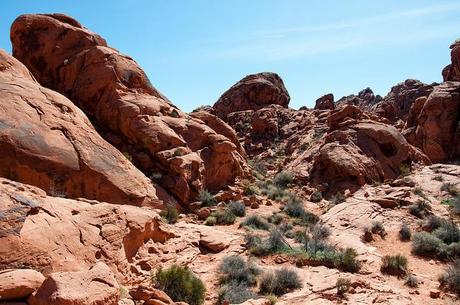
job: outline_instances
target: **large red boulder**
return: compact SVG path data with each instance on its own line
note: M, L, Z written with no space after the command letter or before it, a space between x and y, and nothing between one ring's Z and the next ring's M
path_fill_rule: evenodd
M99 261L103 261L112 267L117 278L124 282L137 276L135 269L135 258L141 248L145 251L145 244L151 242L164 242L174 235L161 220L160 216L154 210L128 205L121 205L89 201L68 199L48 196L39 188L0 178L0 269L11 268L19 268L27 266L47 275L52 272L65 271L76 271L84 269Z
M459 123L460 117L460 82L447 82L435 87L433 91L428 98L419 100L412 106L410 120L406 123L406 128L416 132L412 137L414 144L418 146L433 162L442 162L460 157L460 127Z
M331 110L335 109L334 98L334 94L333 96L332 92L321 97L316 100L314 109L317 110Z
M119 298L119 286L112 272L106 264L99 262L93 266L88 270L73 272L59 272L51 274L43 283L36 293L28 298L28 304L33 305L47 305L51 304L58 305L117 305Z
M214 112L215 114L224 120L227 120L227 115L233 112L248 110L256 110L275 104L284 107L288 106L290 98L289 94L280 76L274 73L265 72L263 73L253 74L245 77L235 84L224 93L213 106Z
M161 205L157 197L167 198L161 194L161 188L157 188L116 149L100 137L84 113L65 97L40 85L34 78L24 65L4 51L0 50L0 130L0 176L40 187L50 195L76 198L81 197L114 203L126 203L136 205Z
M460 81L460 40L456 40L450 47L451 51L451 64L450 64L443 69L442 73L444 81Z
M100 128L102 135L119 149L129 154L137 166L146 174L161 174L160 183L183 202L188 202L204 189L215 191L231 183L238 177L247 174L246 163L236 145L224 135L216 133L212 128L182 112L152 86L146 75L133 59L108 46L105 40L98 35L86 29L70 17L57 14L50 15L23 15L17 18L11 27L11 37L13 45L13 55L24 63L41 84L64 94L83 110ZM192 155L184 158L183 153ZM171 156L166 151L174 151Z

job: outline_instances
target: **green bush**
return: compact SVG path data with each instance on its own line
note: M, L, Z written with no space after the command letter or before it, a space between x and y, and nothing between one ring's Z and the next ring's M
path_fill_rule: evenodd
M169 268L164 270L160 267L157 271L155 277L156 287L161 290L162 290L176 302L185 302L191 305L198 305L203 304L206 290L202 281L197 277L194 274L188 267L182 267L177 265L173 265Z
M270 184L265 184L262 189L262 194L266 195L269 199L276 200L281 200L285 195L286 197L286 191L283 189L274 185Z
M410 274L406 277L405 281L405 285L411 288L415 288L418 287L419 283L418 279L414 276Z
M438 228L442 226L443 223L448 221L440 217L434 215L430 215L425 222L423 226L424 230L431 232Z
M245 236L245 244L246 248L250 249L253 248L260 246L262 243L262 238L258 235L247 233Z
M445 289L453 292L460 296L460 260L458 259L451 264L453 265L448 266L445 272L441 275L439 279L441 286Z
M358 254L357 253L353 248L346 248L345 250L340 252L340 256L336 259L335 264L337 268L343 271L348 272L354 273L359 271L361 267L361 264L356 258Z
M242 257L235 255L225 257L219 267L219 270L221 274L221 278L220 279L222 283L230 283L239 285L252 286L256 284L256 277L260 272L260 270L254 262L250 261L245 261Z
M442 222L441 226L433 231L432 234L441 240L447 245L453 243L458 242L460 239L460 231L456 224L455 223L446 221L447 222Z
M400 254L398 254L393 256L387 255L382 258L382 264L380 269L382 273L401 276L401 275L405 275L407 271L407 258Z
M317 203L321 201L323 197L321 191L320 191L317 190L313 192L310 196L310 201L311 201L315 203Z
M204 206L213 206L217 204L217 200L215 199L213 195L206 190L202 190L199 194L198 199L202 204Z
M434 175L433 180L440 181L440 182L444 180L443 176L440 174L435 176Z
M283 221L283 216L277 213L273 213L273 214L269 216L267 220L268 220L268 222L273 224L278 225Z
M243 187L243 193L247 196L253 195L258 193L258 190L256 186L248 184L245 184Z
M383 225L380 221L372 221L371 224L371 231L373 234L377 234L381 236L383 238L385 237L387 233Z
M283 189L285 189L289 184L293 182L294 178L293 174L290 172L286 171L282 171L275 176L273 181L274 185Z
M293 229L293 226L289 223L284 223L280 224L277 228L280 232L285 233Z
M246 209L245 204L239 201L230 201L228 205L229 210L236 216L241 217L245 216L246 212Z
M319 219L316 215L310 212L309 212L304 208L302 203L297 197L293 196L289 196L283 209L285 213L291 217L299 218L303 223L308 224L316 223Z
M245 226L250 227L256 229L264 230L268 230L271 228L270 227L269 223L260 216L258 215L253 215L246 217L241 223L242 226Z
M311 229L312 237L315 240L320 240L327 239L331 234L331 233L330 229L326 226L322 224L317 224Z
M282 295L292 290L301 288L302 286L300 279L297 273L293 270L286 268L276 269L274 272L268 272L263 275L260 281L259 291L263 294L267 294Z
M221 225L229 225L234 223L236 219L236 217L230 209L220 209L211 214L216 218L216 224Z
M336 205L342 203L346 200L345 196L341 192L337 192L332 198L331 200L331 204Z
M399 231L399 237L401 241L407 241L411 239L411 231L408 225L403 223Z
M442 241L438 238L427 232L420 232L415 234L414 235L412 241L412 252L417 255L421 256L436 257L442 256L445 250L445 246Z
M172 224L176 223L178 219L179 214L174 204L167 204L166 207L166 209L160 212L160 216L164 218L165 219L167 223Z
M456 186L456 184L447 182L445 183L443 183L441 187L441 191L447 192L448 193L453 196L455 196L459 195L459 192Z
M428 202L425 200L418 200L417 203L410 206L409 207L409 213L419 218L422 218L426 216L430 207Z
M259 296L255 292L251 291L248 287L244 285L240 285L233 283L221 287L218 293L218 297L217 304L221 305L224 304L240 304L250 299L255 299Z
M339 277L336 282L337 295L343 297L349 290L351 285L351 281L349 279L341 278Z
M204 224L208 226L213 226L217 224L217 218L214 216L210 216L205 220Z

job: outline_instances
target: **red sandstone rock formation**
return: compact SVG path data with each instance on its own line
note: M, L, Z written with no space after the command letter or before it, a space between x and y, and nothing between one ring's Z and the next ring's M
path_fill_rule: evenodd
M65 97L38 84L25 66L4 51L0 50L0 131L0 176L37 186L54 196L81 197L122 204L145 205L161 205L157 197L168 198L160 188L155 189L151 182L138 170L117 150L101 138L83 113Z
M286 89L282 80L277 74L265 72L246 76L226 91L213 106L215 114L226 121L228 114L239 111L250 110L257 110L273 104L280 105L287 108L290 98L288 91Z
M182 112L152 86L144 72L133 59L108 46L104 39L86 29L70 17L58 14L49 15L24 15L17 18L10 29L14 56L24 63L41 84L64 94L85 112L97 125L105 138L122 151L128 152L132 157L135 164L146 174L161 173L163 178L158 182L183 202L187 202L196 197L199 192L204 189L215 191L233 182L236 177L244 175L246 171L244 157L238 152L238 148L226 137L217 133L210 127Z

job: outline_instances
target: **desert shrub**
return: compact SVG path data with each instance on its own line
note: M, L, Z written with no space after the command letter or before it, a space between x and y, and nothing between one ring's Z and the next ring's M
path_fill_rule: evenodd
M348 279L338 277L336 284L337 294L339 296L344 296L349 290L351 285L351 281Z
M380 221L372 221L371 224L371 231L373 234L377 234L381 236L382 238L387 234L385 229L383 225Z
M432 234L441 240L446 244L449 244L457 242L460 240L460 231L456 224L452 222L446 221L442 222L441 226L436 229L432 232Z
M251 291L246 285L232 283L221 287L218 293L218 297L217 304L221 305L222 304L240 304L250 299L255 299L259 296L255 292Z
M260 242L254 243L254 246L250 248L250 253L257 256L262 256L277 252L285 251L291 248L290 247L289 244L285 241L282 235L278 230L275 229L270 231L270 233L268 237Z
M405 241L407 241L411 239L411 231L408 225L403 223L399 231L399 236L400 240Z
M152 182L156 182L160 181L163 175L159 172L152 172L149 177L149 178Z
M427 199L427 197L425 193L424 193L422 188L420 187L415 187L414 192L414 194L419 196L425 199Z
M274 185L270 184L266 184L262 189L262 194L266 195L269 199L276 200L281 200L285 195L286 197L286 191L283 189Z
M133 162L133 158L131 154L128 152L123 152L123 156L132 163Z
M294 231L294 237L295 241L299 243L306 244L310 238L305 230L298 230Z
M252 261L245 261L242 257L235 255L231 256L228 256L224 258L219 267L219 270L221 274L221 278L220 279L222 283L231 283L235 284L248 286L252 286L256 284L256 277L260 272L260 270L256 264Z
M265 176L266 174L266 166L261 162L252 162L252 164L253 170L260 174L260 175Z
M228 205L228 209L236 216L241 217L245 216L246 212L246 209L245 204L239 201L230 201Z
M424 230L431 232L438 228L442 226L442 223L446 222L446 220L440 217L434 215L430 215L425 222L423 226Z
M422 256L427 256L434 257L442 255L445 250L445 246L441 240L433 235L427 232L420 232L413 235L412 241L412 252L417 255Z
M340 252L340 256L336 259L335 264L337 268L343 271L353 273L358 272L361 267L360 263L356 258L358 254L357 253L353 248L346 248L346 249Z
M230 209L220 209L211 214L213 215L212 216L216 218L216 224L221 225L229 225L234 223L236 219L236 217Z
M275 176L273 181L274 185L283 189L285 189L289 184L293 182L294 178L293 174L290 172L286 171L282 171Z
M295 238L295 234L293 230L289 230L285 232L284 231L284 235L288 238Z
M460 259L456 259L451 265L447 267L445 272L441 275L439 279L441 286L445 289L453 292L460 296Z
M283 216L277 213L273 213L273 214L269 216L267 220L268 220L268 222L273 224L278 225L282 222L283 218Z
M419 283L418 279L413 275L409 274L406 278L405 281L405 285L411 288L415 288L418 287Z
M444 179L442 175L440 174L435 176L434 175L433 180L439 181L443 181Z
M174 151L174 156L180 156L184 155L184 151L180 148L176 148Z
M387 255L382 258L382 262L380 270L383 273L400 276L406 274L407 270L407 258L400 254L398 254L393 256Z
M301 219L303 223L309 224L311 223L315 223L320 219L316 215L310 212L309 212L304 208L302 203L298 198L294 196L289 196L291 197L288 197L285 205L283 210L289 216Z
M274 272L268 272L263 275L261 279L259 288L261 293L266 294L282 295L292 290L301 288L302 286L300 279L296 271L285 268L275 270Z
M202 204L204 206L212 206L217 204L217 200L215 199L213 195L206 190L202 190L199 194L198 199Z
M425 200L418 200L417 203L409 206L409 213L419 218L422 218L426 216L429 209L429 203Z
M283 223L281 224L277 227L280 232L285 233L293 229L293 226L289 223Z
M263 296L268 300L270 305L272 305L276 304L278 300L276 296L273 294L270 294Z
M322 192L317 190L313 192L310 196L310 201L315 202L313 203L317 203L321 201L323 197L322 196Z
M217 224L217 220L215 216L210 216L208 217L207 217L204 223L205 225L210 226L215 226Z
M363 235L362 239L366 242L370 242L373 241L373 234L370 226L366 226L364 227L363 228Z
M445 183L443 183L441 187L441 191L447 192L448 193L453 196L457 196L459 193L458 188L457 190L456 184L447 182Z
M160 216L164 218L169 224L173 224L177 222L179 214L175 205L171 204L167 204L166 207L166 209L160 212Z
M256 229L265 230L269 230L270 228L270 226L268 222L260 216L258 215L253 215L246 217L241 223L242 226L245 226L250 227Z
M331 201L331 204L336 205L344 202L346 198L345 197L342 192L338 192L332 197Z
M452 201L451 205L452 209L452 213L455 215L460 215L460 195L457 195Z
M406 164L402 163L400 166L399 171L400 169L400 176L403 177L408 176L410 173L410 166Z
M248 196L253 195L258 193L258 190L256 186L250 184L246 184L243 186L243 190L244 194Z
M258 235L247 233L245 236L245 246L249 249L257 247L261 245L262 243L262 238Z
M455 242L457 243L452 243L448 245L446 249L447 255L450 258L460 258L460 242Z
M312 229L311 231L312 237L315 240L321 240L326 239L330 236L331 232L329 228L326 226L322 224L316 224Z
M173 265L169 268L164 270L160 267L157 271L155 277L155 282L157 287L165 292L176 302L185 302L191 305L199 305L203 303L206 289L202 281L197 277L194 274L188 267L182 267L177 265Z

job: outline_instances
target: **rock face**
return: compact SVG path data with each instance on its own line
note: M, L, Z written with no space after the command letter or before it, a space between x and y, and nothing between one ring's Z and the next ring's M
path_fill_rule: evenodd
M316 100L314 109L317 110L331 110L335 109L334 99L334 95L331 93L330 93L323 96Z
M265 72L266 73L261 73L249 75L238 82L225 92L214 105L213 108L216 115L226 121L228 114L239 111L250 110L257 110L273 104L287 107L289 103L290 97L281 78L277 74Z
M376 96L370 88L365 88L358 93L358 95L354 95L354 94L347 96L343 97L336 102L337 107L338 106L343 105L352 105L357 106L363 109L370 109L371 106L381 101L382 97L379 95Z
M28 299L29 305L46 305L50 304L61 305L117 305L119 297L119 286L108 266L101 262L99 262L86 271L72 272L60 272L51 274L43 283L36 293Z
M433 162L441 162L460 157L460 128L459 124L460 114L460 82L447 82L435 87L433 91L428 98L420 98L412 107L406 127L405 133L407 137L427 155Z
M234 144L226 137L217 133L201 121L193 118L179 110L151 85L145 73L132 58L121 54L115 49L108 47L104 39L81 26L78 22L69 17L57 14L50 15L23 15L17 18L11 27L11 37L13 45L13 55L24 63L41 84L64 94L85 112L101 130L102 135L120 150L130 154L135 164L147 175L161 173L162 177L159 182L180 200L185 203L196 197L199 192L204 189L215 191L232 182L237 177L245 174L245 161Z
M34 270L28 269L7 269L0 272L0 300L4 301L13 300L20 300L25 299L28 297L40 287L45 279L45 278L41 273Z
M390 92L378 103L373 107L373 111L378 115L382 116L394 123L398 120L406 121L411 107L417 98L426 97L433 91L433 85L425 84L417 80L409 79L393 87L392 87Z
M85 115L65 97L38 84L25 66L4 51L0 49L0 130L0 176L38 186L51 195L75 198L81 197L116 203L127 203L135 205L158 205L162 203L157 199L159 195L150 181L138 170L116 149L100 137Z
M86 269L95 263L101 260L112 266L116 276L123 281L132 277L131 264L140 247L150 240L163 242L173 235L162 224L160 218L156 212L150 210L128 205L117 205L105 203L80 201L47 196L41 189L0 178L0 185L0 251L0 269L28 266L45 274L58 271L76 271Z
M445 67L442 73L444 81L460 81L460 40L456 40L450 47L451 51L451 64Z

